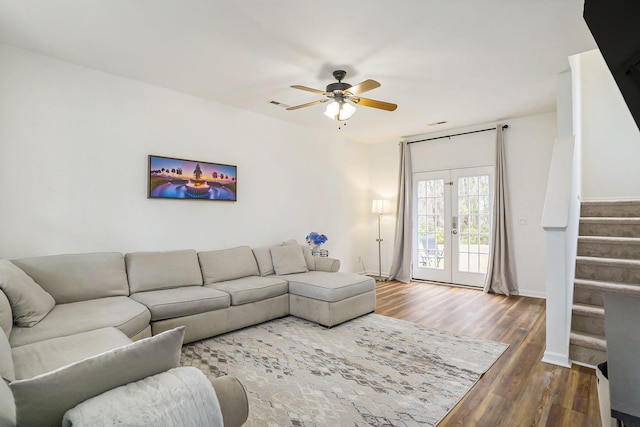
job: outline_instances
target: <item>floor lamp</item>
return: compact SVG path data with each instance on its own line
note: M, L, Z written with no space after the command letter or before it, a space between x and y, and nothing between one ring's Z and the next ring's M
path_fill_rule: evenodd
M386 281L387 279L382 277L381 268L381 244L383 240L381 237L381 216L384 214L390 213L390 204L389 200L373 200L372 207L372 213L379 215L378 216L378 237L376 240L378 243L379 267L379 274L376 281Z

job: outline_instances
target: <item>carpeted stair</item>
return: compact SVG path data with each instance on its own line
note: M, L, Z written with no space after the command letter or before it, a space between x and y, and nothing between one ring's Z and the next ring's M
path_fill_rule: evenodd
M602 201L602 202L582 202L576 263L570 344L570 357L572 361L594 366L607 359L604 320L604 293L616 293L640 296L640 201Z

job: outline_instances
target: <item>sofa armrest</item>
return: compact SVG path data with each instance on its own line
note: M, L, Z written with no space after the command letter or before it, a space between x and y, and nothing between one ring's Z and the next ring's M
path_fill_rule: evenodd
M248 400L245 388L236 377L228 376L223 376L211 380L219 402L224 422L224 427L239 427L243 425L248 418L249 410Z
M4 379L0 378L0 426L5 427L11 427L16 426L16 410L15 403L12 392L7 384Z
M316 271L335 272L339 271L340 267L340 260L334 258L324 257L314 257Z

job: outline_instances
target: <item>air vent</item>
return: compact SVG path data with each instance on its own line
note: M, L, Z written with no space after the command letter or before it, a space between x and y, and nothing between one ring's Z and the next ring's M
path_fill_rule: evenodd
M268 102L273 105L278 106L283 108L287 108L290 106L288 105L280 102L278 101L272 100Z

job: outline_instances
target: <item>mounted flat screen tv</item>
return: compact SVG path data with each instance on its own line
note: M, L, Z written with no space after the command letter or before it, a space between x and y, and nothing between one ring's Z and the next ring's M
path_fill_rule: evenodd
M237 201L237 166L224 164L149 155L148 170L148 198L184 199L225 201Z

